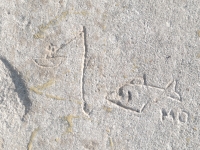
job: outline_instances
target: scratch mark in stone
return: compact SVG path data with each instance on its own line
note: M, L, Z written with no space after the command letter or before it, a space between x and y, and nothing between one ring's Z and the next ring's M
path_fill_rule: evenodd
M86 29L84 25L83 28L81 35L83 40L84 47L83 45L84 52L83 55L82 71L82 77L81 86L82 90L81 88L82 93L81 91L82 95L83 105L82 107L84 112L88 115L89 113L89 109L88 105L85 100L85 87L84 89L85 85L85 79L86 63L86 59L88 51L88 48L86 40Z
M65 119L68 123L67 133L68 131L68 133L72 133L73 129L73 121L71 121L75 118L79 118L78 117L71 114L69 115L65 117L64 116L64 121Z
M32 150L33 146L33 141L36 136L38 131L39 131L39 128L36 128L32 133L30 139L30 140L27 147L28 150Z
M200 30L199 31L198 29L197 34L200 38Z
M111 137L109 137L109 142L112 150L114 149L114 145L113 141Z
M112 112L112 108L105 106L103 108L106 112L111 113Z
M40 39L45 38L45 30L46 32L49 28L59 24L60 22L64 20L67 15L69 14L68 10L67 10L63 12L62 11L61 15L56 16L54 19L50 20L47 24L43 24L38 27L39 31L35 34L34 35L33 37L36 39Z
M37 94L42 95L43 93L44 92L40 92L51 86L55 83L56 80L54 79L50 79L49 81L41 85L34 87L29 88L29 89Z
M6 58L0 57L0 60L4 63L5 67L9 70L11 78L15 86L15 89L18 96L20 100L24 106L25 108L25 112L23 116L22 121L24 121L25 117L30 110L32 105L32 103L30 99L29 98L29 94L24 80L23 79L22 75L16 70Z
M66 100L64 98L53 95L49 94L45 94L47 98L51 98L57 100Z
M59 24L63 21L65 20L66 16L71 14L72 16L72 14L77 15L81 15L85 16L89 13L86 11L79 11L81 12L71 11L71 12L67 10L63 11L60 15L56 16L56 17L48 22L48 23L40 25L41 26L38 26L39 31L35 34L32 36L36 39L41 39L45 38L45 35L48 30L49 29Z
M147 103L143 105L142 110L141 108L140 112L143 112L145 108L146 108L149 103L148 101Z
M166 85L165 90L170 87L173 83L173 80L171 81Z
M196 56L199 60L200 57L200 53L197 53Z
M29 88L29 89L39 95L42 95L43 93L44 92L40 92L36 87L33 87Z
M55 83L55 79L50 79L49 81L39 86L37 86L38 91L39 90L43 90L51 86Z

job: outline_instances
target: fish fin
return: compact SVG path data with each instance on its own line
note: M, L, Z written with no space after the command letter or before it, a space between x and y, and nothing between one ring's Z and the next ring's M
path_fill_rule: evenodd
M165 94L166 92L167 96L175 100L181 101L181 95L177 92L176 88L177 84L177 81L175 80L173 80L166 86L165 90Z

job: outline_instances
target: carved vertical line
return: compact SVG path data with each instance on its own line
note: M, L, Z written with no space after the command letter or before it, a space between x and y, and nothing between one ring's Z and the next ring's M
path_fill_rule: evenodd
M83 56L82 71L82 75L81 79L82 77L81 86L81 92L82 90L81 94L82 94L83 105L82 107L84 112L87 114L89 113L89 109L85 99L85 79L86 63L86 59L88 51L88 49L86 37L86 29L84 25L83 27L82 33L83 45L84 45L83 48Z

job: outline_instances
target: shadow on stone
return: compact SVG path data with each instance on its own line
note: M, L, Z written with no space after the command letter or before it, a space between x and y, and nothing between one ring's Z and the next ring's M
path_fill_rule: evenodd
M24 106L25 107L25 111L24 115L22 119L23 122L24 120L24 118L30 110L32 103L30 99L29 98L29 94L26 86L21 74L16 70L14 68L6 58L0 57L0 59L4 64L9 71L10 73L10 75L15 86L15 91L17 94L20 100Z

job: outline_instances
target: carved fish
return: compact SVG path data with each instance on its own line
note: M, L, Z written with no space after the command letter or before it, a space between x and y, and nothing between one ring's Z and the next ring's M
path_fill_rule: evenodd
M111 92L111 93L107 95L106 99L111 102L123 108L139 113L141 113L146 107L150 102L157 101L165 97L169 98L172 100L174 100L180 102L182 101L181 98L180 94L176 92L176 81L174 80L170 81L169 84L167 84L165 88L156 87L156 86L147 85L144 79L142 78L137 78L119 88L117 91Z

